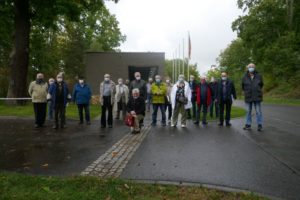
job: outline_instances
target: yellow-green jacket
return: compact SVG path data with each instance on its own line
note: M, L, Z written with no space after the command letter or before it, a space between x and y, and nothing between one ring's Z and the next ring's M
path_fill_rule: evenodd
M154 104L165 104L165 100L167 93L167 87L165 83L162 82L158 84L157 83L153 83L151 86L152 102Z

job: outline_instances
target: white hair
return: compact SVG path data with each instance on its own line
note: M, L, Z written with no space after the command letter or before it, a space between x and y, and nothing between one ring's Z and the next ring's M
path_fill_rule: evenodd
M140 90L137 88L135 88L132 90L132 94L136 93L140 93Z

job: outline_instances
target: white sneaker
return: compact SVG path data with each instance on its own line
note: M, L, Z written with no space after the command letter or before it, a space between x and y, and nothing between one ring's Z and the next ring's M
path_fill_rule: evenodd
M171 124L171 127L176 127L176 124Z
M186 128L186 125L184 124L181 125L182 128Z

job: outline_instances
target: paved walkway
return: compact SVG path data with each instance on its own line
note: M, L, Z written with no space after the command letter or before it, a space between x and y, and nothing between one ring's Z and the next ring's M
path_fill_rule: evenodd
M255 130L245 132L242 128L245 120L237 119L232 121L233 126L229 128L225 127L221 128L217 126L217 122L210 122L208 127L196 126L190 122L187 129L166 127L148 127L150 121L148 117L143 133L139 135L131 135L128 128L122 125L122 121L116 121L113 129L100 129L99 121L93 121L91 126L76 125L77 121L68 121L68 128L64 130L54 131L49 126L39 131L32 128L32 120L13 118L0 118L0 169L36 174L53 175L72 175L76 174L91 175L102 177L118 177L137 180L197 183L218 186L230 187L264 194L285 199L300 199L300 134L298 130L300 123L298 115L300 107L263 105L263 110L265 118L264 132L260 133ZM239 105L244 105L240 102L235 102Z

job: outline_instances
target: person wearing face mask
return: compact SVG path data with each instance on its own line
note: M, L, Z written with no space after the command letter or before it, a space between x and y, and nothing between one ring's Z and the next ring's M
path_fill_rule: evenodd
M132 92L132 90L136 88L137 89L139 89L139 95L145 99L147 98L147 92L146 81L144 81L141 77L141 76L140 72L135 72L134 77L135 75L135 80L134 80L130 83L130 87L129 90L131 94ZM142 118L140 123L143 127L143 120Z
M53 101L49 101L48 104L48 118L51 122L53 119L54 108L52 102ZM48 83L48 93L49 91L49 90L51 86L51 85L55 83L55 79L53 78L49 78Z
M141 76L140 72L135 72L134 77L135 75L135 80L133 80L130 84L130 93L132 93L132 90L136 88L139 89L140 95L141 96L145 99L147 98L147 88L146 83L142 78L141 80Z
M50 86L50 88L48 92L47 99L50 101L52 101L55 113L55 123L53 127L54 129L58 129L60 124L60 128L65 128L65 121L66 123L65 115L67 103L71 100L71 96L69 92L67 84L64 82L62 73L56 76L56 82Z
M166 84L161 81L161 79L160 75L156 75L155 77L155 81L151 86L152 102L153 106L152 121L152 126L156 126L157 122L157 115L158 109L160 109L162 117L161 124L162 126L166 126L166 122L165 103L165 98L167 93L167 89Z
M151 88L152 82L153 84L153 80L151 77L148 79L148 83L146 84L147 90L147 112L150 112L150 108L152 99Z
M184 74L183 76L182 74L178 76L178 81L173 85L171 93L171 101L173 112L172 118L171 127L176 127L177 125L178 117L180 113L181 115L181 127L184 128L186 127L186 118L187 113L186 110L191 108L192 107L191 98L191 91L188 82L184 80Z
M83 109L85 113L85 118L87 126L88 125L90 125L90 111L89 107L92 94L89 85L85 83L84 77L80 76L79 78L78 76L78 83L74 85L72 99L77 105L79 114L79 120L80 118L79 124L83 124Z
M201 78L200 76L200 83L197 88L197 107L198 107L196 116L196 120L194 123L194 124L199 125L201 110L203 114L202 119L202 125L205 126L207 125L206 117L207 115L207 109L210 104L211 104L212 98L212 94L211 89L206 81L206 77L202 76Z
M212 91L212 101L210 105L210 117L213 118L214 112L215 109L215 115L217 119L219 116L219 105L217 101L216 103L216 98L218 86L218 81L213 77L212 76L209 84L209 85Z
M32 101L34 110L35 118L35 126L36 128L43 127L45 122L47 105L47 98L48 86L47 82L44 81L44 76L42 73L38 73L36 77L36 80L31 82L29 86L28 92L31 97L32 97Z
M101 114L101 128L105 128L107 123L109 128L112 128L113 122L113 116L112 109L113 111L113 106L115 99L116 87L114 82L110 79L110 75L109 74L105 74L104 76L104 80L100 85L100 102L102 111ZM108 117L106 117L106 110L108 113Z
M244 129L245 130L249 130L251 129L252 117L252 107L254 106L256 113L256 119L258 127L257 129L258 131L262 131L263 118L261 108L261 103L263 100L263 92L262 90L264 85L262 76L259 74L255 68L255 64L251 63L247 66L247 71L245 75L243 76L242 81L242 88L245 98L245 102L247 107L246 122Z
M168 112L168 123L170 126L171 122L172 112L171 97L171 93L173 85L172 84L169 78L166 78L166 82L167 92L165 99L165 111Z
M132 95L129 99L129 100L127 104L127 113L134 117L134 126L131 128L132 134L136 134L140 133L141 127L141 120L144 118L145 114L145 99L142 97L140 95L139 89L136 88L132 90Z
M120 113L122 110L122 118L124 121L126 114L126 106L128 102L129 96L129 90L127 86L123 83L123 79L121 78L119 78L118 81L118 85L116 85L115 101L114 106L114 111L116 111L116 118L114 119L120 119Z
M192 104L192 115L191 113L191 109L189 109L187 115L188 113L188 115L187 119L191 119L194 118L195 120L196 116L196 100L197 92L196 94L197 88L197 83L194 76L192 74L190 77L189 84L192 94L191 100Z
M216 100L219 105L220 109L220 117L219 119L220 121L218 125L221 126L223 126L224 122L224 110L226 106L226 111L225 122L227 127L231 126L230 119L231 119L231 115L232 99L236 99L236 92L234 84L229 78L228 80L228 76L226 72L222 72L221 75L221 79L218 83L218 87L217 91Z

